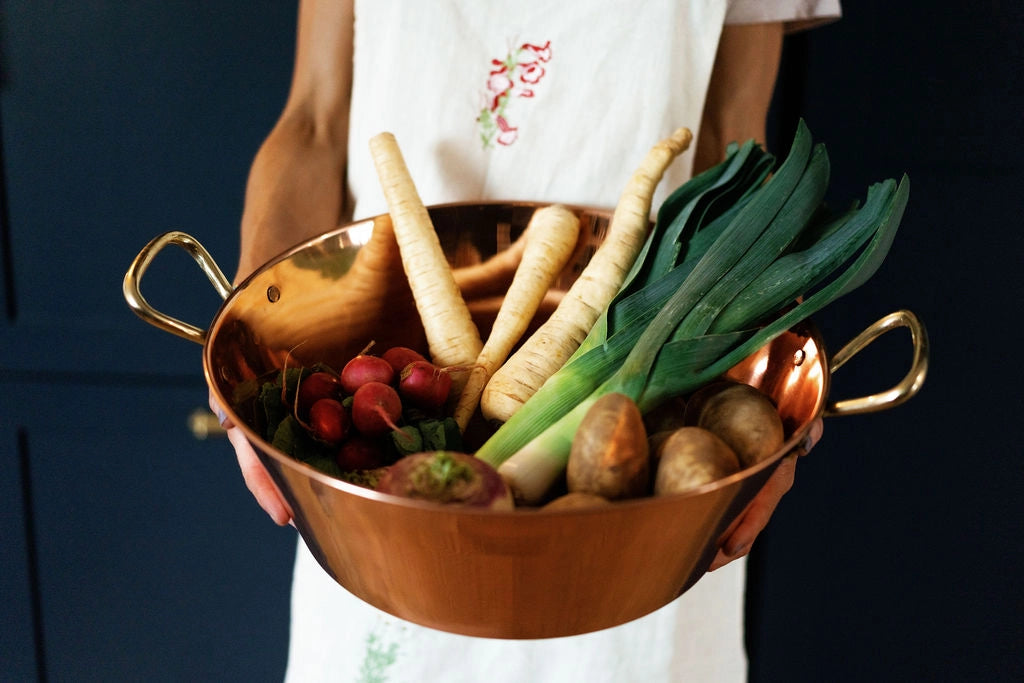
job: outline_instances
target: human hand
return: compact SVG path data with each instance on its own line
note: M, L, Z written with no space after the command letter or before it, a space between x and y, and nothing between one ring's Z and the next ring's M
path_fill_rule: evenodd
M748 554L752 545L760 533L766 526L781 499L790 489L794 483L796 463L799 457L809 452L820 439L823 431L823 422L819 417L812 425L802 444L785 456L761 490L725 532L709 571L713 571Z
M226 431L227 436L234 449L238 463L247 487L262 508L278 526L292 523L292 511L268 472L261 462L245 435L227 416L211 392L209 396L210 407Z

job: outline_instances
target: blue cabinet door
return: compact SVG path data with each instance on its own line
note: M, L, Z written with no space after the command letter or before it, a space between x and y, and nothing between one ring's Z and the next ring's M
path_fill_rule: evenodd
M144 325L128 310L121 293L121 280L132 259L151 238L170 229L186 230L202 242L229 277L236 267L238 230L249 163L280 112L286 95L294 50L295 4L271 1L170 3L154 0L126 3L41 3L34 0L10 0L3 5L0 105L5 213L3 225L5 321L0 327L0 368L95 375L198 374L198 348ZM195 265L183 252L159 258L142 289L158 309L204 328L213 317L220 299Z
M2 316L0 320L0 515L0 590L5 612L0 637L0 679L106 680L281 679L286 651L288 591L295 534L270 523L247 493L227 442L196 442L184 425L189 411L206 405L198 347L150 327L131 314L121 294L121 281L132 259L151 238L170 229L183 229L201 240L229 276L235 267L237 235L248 165L285 101L294 46L296 4L264 0L233 2L40 3L33 0L8 0L0 24L0 111ZM220 300L184 251L160 256L143 283L144 294L158 309L203 327L214 317Z
M289 588L297 534L289 527L277 527L265 516L246 489L229 445L222 439L197 440L187 427L189 413L206 401L202 384L123 386L29 383L13 385L20 399L12 416L24 435L23 451L29 460L30 511L37 554L41 644L47 674L54 680L281 680L286 660Z

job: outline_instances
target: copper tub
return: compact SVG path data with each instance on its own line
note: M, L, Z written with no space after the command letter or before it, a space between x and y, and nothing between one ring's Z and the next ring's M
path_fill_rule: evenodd
M757 386L776 400L786 427L787 441L774 456L754 467L686 494L622 502L608 508L561 511L522 509L512 512L478 511L434 505L389 496L334 479L270 447L230 406L238 384L280 368L283 363L343 362L373 339L384 348L393 343L422 347L422 333L399 262L376 280L351 282L350 266L382 216L339 228L281 254L234 289L201 245L183 232L159 235L138 255L125 276L124 291L131 308L155 326L203 345L204 374L214 395L247 436L293 510L297 530L325 571L352 594L397 617L436 629L473 636L524 639L574 635L611 627L639 618L671 602L696 583L707 570L723 532L753 498L786 454L798 450L816 418L884 410L916 394L927 370L927 337L914 314L904 310L885 316L829 359L817 330L809 321L787 332L732 369L728 376ZM225 300L206 331L151 309L139 291L140 278L156 254L170 243L188 250ZM500 251L524 229L537 203L486 203L429 207L437 231L455 267L469 266ZM879 335L897 326L910 328L913 356L910 372L890 390L857 399L833 402L829 396L830 374ZM584 233L574 265L567 268L553 295L566 287L601 238L611 212L578 207ZM484 335L509 280L497 277L468 286L465 294Z

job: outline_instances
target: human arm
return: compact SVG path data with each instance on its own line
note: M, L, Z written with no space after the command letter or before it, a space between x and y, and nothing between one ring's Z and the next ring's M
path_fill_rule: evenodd
M694 172L699 172L722 160L728 142L752 139L766 143L766 121L774 90L781 54L784 25L780 23L757 23L753 24L731 24L723 27L697 139ZM789 455L783 460L757 496L724 534L717 554L709 569L715 570L747 554L758 535L764 529L781 499L794 483L797 455ZM820 437L821 425L818 421L803 448L808 451Z
M235 280L236 284L272 257L306 239L335 228L346 218L345 166L352 63L353 0L302 0L299 7L295 59L291 85L283 112L254 157L248 179L241 222L240 255ZM267 514L278 524L288 524L293 514L243 433L222 417L247 487ZM211 409L223 414L211 395Z
M283 112L256 154L249 175L241 224L241 246L236 281L246 276L274 255L303 240L337 227L346 216L345 167L352 68L353 4L351 0L302 0L299 6L295 61L291 85Z
M694 168L695 174L723 160L727 143L752 139L766 143L766 122L775 86L781 56L784 24L778 23L727 24L723 27L707 93L700 127L697 134Z

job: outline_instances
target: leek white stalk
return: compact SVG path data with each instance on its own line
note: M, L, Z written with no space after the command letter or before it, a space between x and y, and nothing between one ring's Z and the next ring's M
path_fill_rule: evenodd
M613 390L631 396L645 412L670 396L684 394L717 377L768 341L866 280L884 259L906 206L907 182L887 181L869 189L867 204L825 227L820 215L828 182L828 158L822 145L812 146L809 133L802 121L788 156L769 181L761 183L754 164L734 177L748 179L723 189L716 178L705 177L690 201L664 205L652 236L630 278L579 352L478 451L477 456L497 467L521 503L538 504L564 470L573 437L586 410L600 396ZM837 276L833 273L852 258L852 263ZM722 164L736 163L735 153ZM811 291L831 276L833 280ZM805 294L796 307L791 302Z

